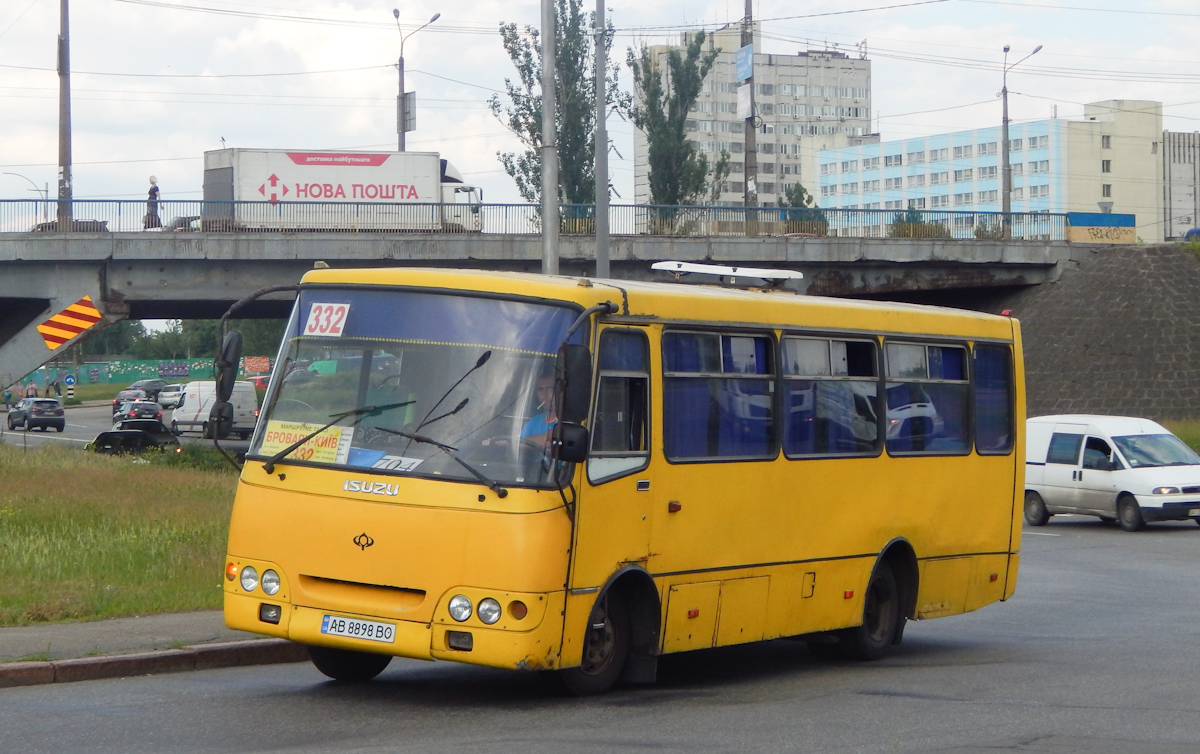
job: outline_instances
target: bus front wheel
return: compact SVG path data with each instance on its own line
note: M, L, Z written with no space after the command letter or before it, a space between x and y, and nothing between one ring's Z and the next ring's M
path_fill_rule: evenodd
M559 671L559 679L568 692L577 696L588 696L602 693L613 687L621 675L629 649L630 629L627 607L621 595L609 592L599 599L590 614L585 632L581 663L579 667Z
M348 682L361 682L371 680L385 669L393 658L389 655L385 655L309 645L308 649L311 661L320 672L334 680Z
M846 630L841 634L838 646L840 652L847 658L862 660L875 660L882 657L896 638L901 619L901 597L895 575L886 561L877 565L868 584L864 598L863 621L860 626Z

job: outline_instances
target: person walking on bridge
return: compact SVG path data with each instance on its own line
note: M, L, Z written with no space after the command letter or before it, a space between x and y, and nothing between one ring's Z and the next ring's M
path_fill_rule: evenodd
M144 230L162 227L161 219L158 212L158 206L160 193L155 175L149 176L150 188L148 192L147 210L144 220Z

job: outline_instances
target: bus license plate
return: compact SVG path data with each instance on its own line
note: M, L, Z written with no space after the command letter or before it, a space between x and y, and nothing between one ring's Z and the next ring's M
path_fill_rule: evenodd
M395 638L395 624L335 616L326 614L323 618L321 629L323 634L362 639L386 643L393 643Z
M1188 515L1191 517L1196 517L1200 516L1200 508L1196 508L1189 510Z

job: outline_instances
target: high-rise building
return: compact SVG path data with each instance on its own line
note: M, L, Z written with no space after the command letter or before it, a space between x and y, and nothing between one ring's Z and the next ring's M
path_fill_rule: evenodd
M812 169L815 144L837 146L871 141L871 64L863 55L852 56L837 50L808 50L795 55L753 54L753 75L758 206L776 206L779 196L792 184L802 180L811 191L816 182ZM746 188L745 119L738 117L738 82L735 72L735 53L741 46L741 24L730 24L710 34L705 47L720 51L684 126L688 136L713 165L725 151L730 155L731 172L720 188L717 205L742 206ZM648 178L647 139L635 129L635 201L641 205L651 201ZM660 44L649 48L665 73L667 69L666 56L671 49L682 50L690 37L685 33L678 48ZM758 23L753 30L754 50L760 50Z
M1112 100L1086 104L1082 120L1053 119L1010 123L1009 149L1012 178L1012 212L1054 213L1107 211L1137 215L1137 237L1149 242L1163 240L1164 158L1158 153L1163 140L1161 102ZM979 231L978 219L967 212L1000 212L1002 197L1000 126L827 150L818 153L819 206L891 211L918 210L944 210L964 212L947 217L953 237L970 237ZM881 222L838 229L853 235L887 235L887 214Z
M1200 227L1200 132L1182 133L1168 131L1163 133L1164 207L1164 233L1167 240L1181 239L1189 229Z

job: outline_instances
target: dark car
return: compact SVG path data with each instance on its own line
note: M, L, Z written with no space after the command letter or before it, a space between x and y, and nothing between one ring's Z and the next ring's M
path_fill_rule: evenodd
M107 221L95 220L73 220L67 228L67 232L108 232ZM57 221L38 223L31 230L31 232L59 232L59 222Z
M148 395L144 390L138 389L126 389L119 392L113 400L112 408L114 419L123 403L134 401L143 401L148 399Z
M119 424L122 420L135 419L153 419L161 421L163 410L159 404L148 401L131 401L122 404L114 415L114 422Z
M1200 228L1194 228L1187 231L1184 236L1184 241L1200 241Z
M146 394L146 398L152 401L156 400L159 393L168 383L166 380L158 379L145 379L136 381L128 386L126 390L143 390Z
M201 229L199 216L183 216L172 219L163 229L166 232L197 232Z
M112 430L100 433L85 449L104 454L138 453L150 450L164 452L181 452L181 447L176 437L157 419L128 419L117 422Z
M62 403L54 398L26 398L19 401L14 408L9 411L7 417L7 425L9 430L13 430L22 426L26 431L40 427L44 429L52 427L61 433L65 428L65 414Z

